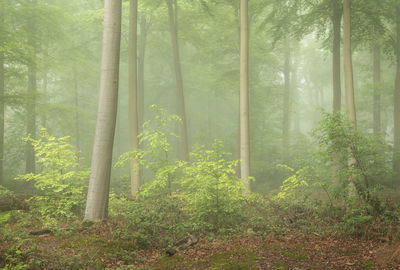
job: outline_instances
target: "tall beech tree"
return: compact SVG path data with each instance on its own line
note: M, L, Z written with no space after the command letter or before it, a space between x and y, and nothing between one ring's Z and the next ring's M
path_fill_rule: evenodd
M396 59L396 74L395 79L394 100L394 112L393 116L394 124L394 146L393 165L393 169L398 177L400 174L400 3L396 7L396 13L395 17L396 27L395 25L396 33L395 53Z
M139 146L138 135L139 134L138 129L139 124L138 117L138 103L137 58L137 24L138 4L137 0L130 0L129 28L129 53L128 51L129 59L128 63L129 69L129 115L130 137L130 150L133 151L137 150ZM131 195L135 195L139 189L140 183L140 178L139 163L137 159L132 159L130 165L131 194Z
M332 71L333 93L333 112L340 112L341 108L341 70L340 66L341 62L340 60L341 34L341 27L342 9L340 3L336 0L332 0L332 15L331 19L332 23L332 33L333 37L332 46Z
M177 100L178 114L181 119L180 130L180 136L181 156L182 160L187 161L189 160L189 151L188 136L186 115L183 82L181 66L180 53L179 49L177 19L177 3L173 6L172 0L166 0L168 11L169 22L170 30L174 61L175 72L177 92Z
M28 40L27 43L31 50L31 58L28 64L28 85L27 92L26 121L27 134L32 138L36 138L36 106L37 84L37 57L36 27L36 7L37 1L33 0L30 4L31 14L27 21ZM26 148L26 173L35 172L35 155L33 147L31 143L27 141Z
M138 85L137 94L137 98L138 102L137 106L138 114L138 126L139 134L142 130L142 126L144 122L144 106L145 108L144 90L145 86L144 77L145 62L146 46L148 33L151 23L150 19L147 18L146 15L142 15L140 21L140 38L138 52L138 58L137 81Z
M248 19L248 0L241 0L240 3L240 95L239 99L240 105L239 113L240 125L240 172L241 178L245 181L247 190L250 190L250 186L247 180L250 176L250 143L249 120L249 77L248 70L249 42Z
M121 30L121 8L122 2L113 0L104 0L104 20L101 71L100 84L100 92L96 128L91 165L91 169L85 214L85 220L91 220L93 221L106 218L108 210L108 200L112 159L112 153L115 129L118 99L118 87L119 65Z
M282 134L283 138L283 149L287 149L290 144L290 126L291 98L291 53L290 42L287 36L284 40L284 86L283 117L283 130Z
M381 96L380 92L381 74L381 47L378 41L373 46L373 130L375 135L378 135L381 130Z
M0 186L4 181L4 165L3 161L4 157L4 139L5 117L5 105L4 101L5 87L5 81L4 65L5 63L3 47L5 42L4 41L4 34L5 36L4 29L4 17L5 11L4 13L5 5L4 0L0 0L0 25L1 23L0 30Z
M351 0L344 0L343 3L343 48L344 70L345 93L346 95L346 105L348 117L353 123L354 127L356 127L356 114L354 93L353 72L352 59L351 36Z

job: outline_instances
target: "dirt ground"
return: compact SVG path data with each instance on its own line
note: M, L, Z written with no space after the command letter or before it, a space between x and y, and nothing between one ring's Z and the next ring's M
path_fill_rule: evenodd
M393 244L355 239L342 239L316 236L306 237L287 236L279 238L271 238L251 236L243 238L206 240L201 238L196 245L171 257L165 256L161 253L154 254L146 266L142 265L139 269L294 269L300 270L307 269L400 269L400 244Z

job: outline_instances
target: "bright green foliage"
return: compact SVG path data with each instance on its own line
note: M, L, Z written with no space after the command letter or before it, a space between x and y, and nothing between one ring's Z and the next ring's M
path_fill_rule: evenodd
M380 137L368 136L355 130L351 122L347 120L345 116L340 114L330 114L324 113L324 120L320 122L320 127L314 131L314 135L317 139L320 146L321 151L327 154L326 159L330 161L329 165L333 166L332 156L336 153L339 163L339 167L334 176L344 182L352 181L360 195L365 196L362 193L373 185L379 184L379 181L387 179L391 176L390 161L390 148L386 142ZM354 163L348 161L354 159Z
M13 195L13 192L4 187L0 185L0 196L9 196Z
M134 151L124 153L119 158L114 167L120 167L127 163L132 159L138 159L140 164L154 173L156 180L151 182L141 194L145 195L153 190L159 190L168 192L172 189L173 176L177 168L174 163L176 162L172 159L172 147L169 141L169 137L178 137L171 130L175 124L181 121L177 115L168 115L166 110L155 105L152 105L151 108L154 114L154 119L147 121L143 124L143 132L139 135L141 148Z
M286 165L279 164L278 166L287 169L293 173L295 173L293 175L289 177L285 180L280 188L280 192L272 199L276 200L289 199L294 199L296 196L296 192L302 187L308 186L308 184L304 176L304 172L309 168L305 167L297 171L296 171L292 168Z
M205 226L213 230L218 230L223 226L232 227L240 216L242 202L244 198L243 189L243 183L237 176L236 169L238 165L238 161L230 161L226 159L227 153L222 152L222 142L217 140L209 151L199 146L191 155L194 161L184 167L182 177L183 193L188 203L188 209L193 215L193 225L198 228Z
M191 154L191 162L176 161L171 158L172 147L168 140L174 134L169 131L179 119L177 116L168 116L165 110L152 106L156 113L154 120L145 123L143 132L140 136L144 147L140 150L122 155L116 165L121 165L127 162L132 158L136 158L154 173L154 180L142 186L137 197L142 203L136 206L136 215L128 218L137 226L144 226L137 224L134 220L150 219L149 224L154 224L162 221L155 221L151 214L159 215L163 210L159 209L154 212L159 206L155 206L153 202L161 200L159 203L170 206L169 212L189 217L190 224L178 225L197 231L218 231L225 228L234 228L243 217L242 207L245 197L243 190L243 182L237 177L236 172L238 161L231 161L227 160L228 153L222 152L223 146L220 141L215 141L211 149L207 150L203 147L198 147ZM153 210L147 209L150 204ZM148 210L141 211L142 207Z
M325 113L324 118L320 123L320 127L314 131L314 136L318 141L320 148L318 156L314 161L315 174L314 178L320 183L325 181L325 183L320 185L328 193L333 191L333 198L346 198L350 194L349 189L355 188L357 195L370 206L375 214L381 212L383 206L377 192L378 187L386 184L390 181L392 174L390 166L390 154L391 150L389 146L382 138L377 136L365 135L361 132L355 130L352 123L342 114L329 114Z
M32 139L30 136L24 139L33 145L40 169L38 173L31 173L19 176L15 179L33 181L35 186L43 195L34 196L32 200L38 213L43 216L51 218L59 217L70 218L74 217L73 211L81 207L85 193L84 188L90 172L89 169L80 167L78 155L73 149L71 145L67 143L69 137L65 137L57 138L50 135L45 128L41 128L41 135L39 139Z

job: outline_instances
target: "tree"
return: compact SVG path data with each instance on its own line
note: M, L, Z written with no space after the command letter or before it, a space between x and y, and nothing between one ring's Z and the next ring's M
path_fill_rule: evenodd
M332 0L332 8L333 12L332 17L332 32L333 37L332 62L332 67L333 89L333 112L340 112L341 108L341 80L340 76L341 76L340 60L341 26L342 10L337 0Z
M381 97L380 93L381 73L381 48L380 43L376 42L373 47L373 130L375 135L378 135L380 131L381 127Z
M172 46L173 47L174 63L176 80L177 92L177 100L178 114L181 119L181 130L180 134L181 148L181 158L185 161L189 161L189 151L188 140L186 115L185 110L185 102L183 86L183 80L182 76L180 56L179 52L177 18L177 5L175 1L175 10L172 4L172 0L166 0L167 5L168 9L170 30Z
M121 1L109 0L105 0L104 5L104 22L103 39L99 101L95 136L92 156L91 169L85 214L85 220L91 220L93 221L106 218L108 206L108 197L110 182L113 143L114 137L117 111L118 91L119 62L121 29Z
M248 22L248 0L241 0L240 5L240 95L239 99L240 105L240 111L239 109L240 119L240 174L242 179L247 182L247 181L250 176L250 159L249 114L249 103L248 60L249 49L248 48L249 43ZM250 186L248 182L245 189L250 190Z
M31 17L27 21L28 41L28 45L32 51L32 56L28 64L28 74L27 105L26 109L27 119L27 133L31 138L35 139L36 135L36 111L37 73L37 60L36 56L37 46L35 34L36 30L35 24L36 22L36 16L35 7L38 1L34 0L30 3L31 7ZM33 146L27 142L26 147L26 173L35 172L35 156Z
M291 53L290 43L287 36L284 41L284 53L285 57L284 64L284 91L283 114L283 148L284 150L288 148L290 144L290 122L291 100Z
M150 20L146 18L146 16L142 14L140 22L140 39L138 51L138 68L137 72L138 88L138 103L137 107L138 111L138 124L139 134L142 130L142 126L144 122L144 109L145 105L144 94L144 75L145 61L146 45L148 32L150 25Z
M0 35L0 184L1 186L4 180L3 164L4 152L4 130L5 124L4 126L5 121L4 116L5 118L5 106L4 101L5 85L4 78L4 53L3 49L4 43L3 39L4 35L4 28L3 30L1 26ZM4 1L0 1L0 23L3 27L4 24L4 7L5 9Z
M394 122L394 148L393 165L393 169L398 177L400 174L400 5L396 5L396 41L395 45L396 67L396 76L395 80L394 99L394 112L393 116Z
M137 9L138 5L137 0L131 0L130 3L129 28L129 61L128 65L129 67L129 113L130 135L130 150L133 151L137 150L139 146L138 135L138 103L137 60ZM139 164L137 159L132 159L130 166L131 190L131 194L134 195L136 194L139 188L140 184L140 177Z
M351 0L344 0L343 5L343 16L344 20L343 25L343 48L344 70L345 91L346 95L346 105L348 117L353 123L356 128L356 115L354 93L353 74L352 59L351 36Z

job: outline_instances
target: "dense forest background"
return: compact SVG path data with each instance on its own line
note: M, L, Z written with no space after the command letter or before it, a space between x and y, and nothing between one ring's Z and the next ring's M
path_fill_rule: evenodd
M86 166L90 165L97 108L102 34L103 6L101 1L80 3L55 1L31 3L14 1L3 5L4 89L5 122L4 137L4 175L2 181L4 185L17 185L12 179L26 169L26 147L22 139L27 136L27 115L29 100L34 100L36 129L43 125L53 136L71 136L71 142L81 153L82 161ZM250 114L252 174L255 178L254 186L259 192L268 193L282 182L281 170L275 164L284 163L293 164L297 158L302 158L313 145L308 134L321 118L321 111L332 112L332 32L330 10L320 10L328 3L315 1L309 8L300 2L286 4L260 1L253 1L249 3L250 39ZM239 3L224 1L210 3L183 1L179 6L179 39L190 145L211 145L214 139L223 139L226 150L238 158L239 50ZM354 7L353 36L354 80L359 129L371 135L374 129L373 106L374 102L373 51L375 41L379 41L381 52L381 79L379 83L380 109L380 131L384 132L388 143L393 145L393 99L396 64L394 53L396 47L393 11L388 4L370 2ZM138 51L140 66L139 84L143 89L143 122L151 118L150 105L156 104L172 114L177 114L174 66L167 7L162 1L139 2ZM114 158L129 150L128 111L128 2L123 2L122 21L120 83L118 116L115 140ZM116 185L130 173L126 167L113 170L112 183ZM285 100L285 60L290 64L290 101ZM284 117L288 117L290 138L287 145L283 142ZM383 28L375 31L371 23ZM289 37L283 40L283 33ZM28 78L29 69L33 74Z
M95 159L108 156L105 150L94 153L96 121L101 121L98 104L102 82L109 67L101 67L107 26L103 28L104 17L118 1L0 0L0 191L0 224L4 225L2 241L12 247L7 250L0 249L0 267L23 265L29 256L19 256L16 251L25 249L11 245L15 238L12 227L27 230L40 227L67 238L70 231L60 230L66 223L88 234L113 228L112 238L134 243L130 250L163 248L175 245L178 239L187 235L276 234L321 232L395 241L399 236L400 124L400 5L399 1L281 0L164 0L122 1L120 42L117 116L110 168L110 182L96 182ZM80 224L81 220L98 220L87 214L95 207L87 199L89 180L103 186L107 196L100 200L105 206L104 217L109 217L110 224ZM248 97L248 115L242 119L243 105ZM141 263L130 257L121 260L134 265ZM249 150L242 134L248 134Z

